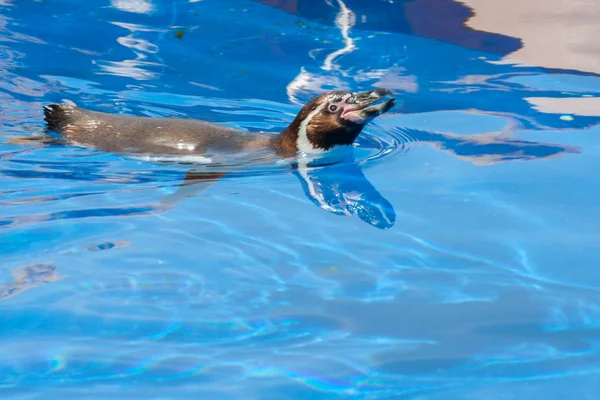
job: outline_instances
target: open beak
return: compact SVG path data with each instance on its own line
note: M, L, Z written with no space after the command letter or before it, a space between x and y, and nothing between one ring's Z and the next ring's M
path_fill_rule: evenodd
M370 120L390 110L395 105L395 99L393 93L387 89L376 89L371 91L356 93L346 100L346 104L350 107L345 108L344 113L352 112L357 114L365 120Z

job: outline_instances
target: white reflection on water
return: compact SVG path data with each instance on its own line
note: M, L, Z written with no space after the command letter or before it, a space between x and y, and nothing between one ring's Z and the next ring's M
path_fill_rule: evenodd
M298 93L303 90L308 90L312 92L321 92L324 86L334 87L337 89L348 89L348 85L341 79L331 74L321 75L312 74L302 67L300 73L287 85L286 91L291 102L298 104L304 103L298 99ZM335 22L336 27L340 30L345 46L327 55L321 68L323 71L330 71L334 70L344 75L343 71L341 71L339 65L334 64L334 60L341 55L353 52L356 48L354 41L349 32L356 22L356 14L341 0L337 0L340 9L336 17Z
M159 74L149 69L164 66L160 63L147 60L149 56L156 55L159 51L159 47L155 44L143 38L137 37L137 32L160 32L160 30L150 28L137 24L113 22L113 24L123 28L129 31L128 35L117 38L117 42L121 45L132 50L135 55L135 59L119 61L99 61L98 64L103 73L116 76L129 77L138 80L150 80L158 78Z
M122 11L135 13L146 14L151 13L154 9L151 0L111 0L111 5L116 8Z
M356 22L356 16L346 5L342 0L337 0L340 7L340 10L335 20L335 25L339 28L345 43L345 47L328 55L323 65L323 69L327 71L339 67L332 62L340 55L352 52L356 47L352 38L350 37L349 32Z

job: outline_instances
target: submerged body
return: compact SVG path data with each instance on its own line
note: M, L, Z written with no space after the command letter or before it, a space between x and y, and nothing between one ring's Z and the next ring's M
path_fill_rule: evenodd
M157 118L117 115L87 110L65 104L54 104L43 107L48 130L61 134L67 143L112 152L181 156L205 155L219 153L231 156L268 152L281 157L290 157L300 153L326 153L337 147L351 145L367 123L391 108L395 101L390 91L385 88L361 93L334 91L321 94L306 104L286 129L276 135L243 131L205 121L179 118ZM388 97L385 102L373 105Z

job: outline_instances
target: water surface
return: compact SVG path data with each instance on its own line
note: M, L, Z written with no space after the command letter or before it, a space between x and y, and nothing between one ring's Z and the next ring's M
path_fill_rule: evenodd
M598 253L600 114L594 106L600 94L600 79L591 68L512 62L510 57L531 43L508 32L465 28L471 10L461 3L439 1L448 14L435 14L425 1L248 1L69 0L3 1L0 7L0 256L0 332L5 347L0 358L0 389L3 399L214 399L498 399L597 398L599 390L600 276ZM285 128L305 101L327 89L367 90L386 86L394 91L399 105L365 129L354 150L354 162L297 173L282 171L230 177L188 193L182 185L190 166L148 161L76 147L16 145L10 141L43 131L42 106L66 99L93 110L135 115L201 118L241 129L275 131Z

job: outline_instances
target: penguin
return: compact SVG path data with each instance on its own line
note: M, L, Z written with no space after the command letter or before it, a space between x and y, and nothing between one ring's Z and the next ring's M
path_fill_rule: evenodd
M350 147L367 124L375 118L389 111L395 104L394 94L389 89L376 89L359 93L337 90L322 93L305 104L288 126L279 133L249 132L201 120L181 118L159 118L117 115L83 109L71 104L51 104L44 107L44 118L47 125L44 134L20 139L26 142L36 141L41 144L75 145L113 153L125 153L129 156L144 155L172 156L173 161L184 164L195 163L187 161L216 158L218 168L196 171L190 169L176 191L160 201L161 206L168 206L208 188L225 176L234 177L248 166L273 162L265 153L291 161L290 166L301 182L306 195L320 208L338 215L356 215L369 224L380 229L389 229L394 225L395 215L393 208L366 179L358 167L352 163L342 165L345 175L339 172L330 176L312 168L310 159L325 159L336 150ZM347 183L340 186L340 179ZM47 134L55 132L59 137ZM152 158L164 161L164 158Z
M221 154L231 156L249 157L253 154L270 153L282 158L294 157L300 153L316 155L325 154L335 149L351 146L366 124L378 116L390 110L395 104L393 93L387 89L377 89L359 93L336 90L322 93L305 104L290 124L277 135L261 132L249 132L201 120L182 118L164 118L118 115L88 110L68 104L51 104L44 107L44 117L48 130L59 134L65 143L110 152L137 154L157 154L181 157L190 156L212 156Z

